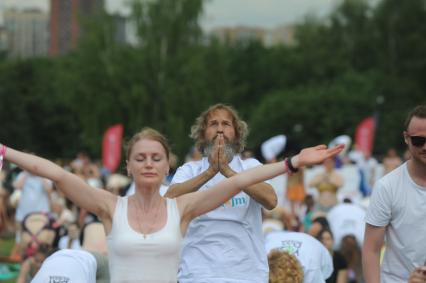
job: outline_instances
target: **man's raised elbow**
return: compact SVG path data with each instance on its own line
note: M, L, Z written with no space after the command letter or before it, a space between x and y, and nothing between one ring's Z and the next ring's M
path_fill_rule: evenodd
M264 206L265 209L269 210L273 210L277 206L278 202L276 194L275 194L269 198Z
M169 189L164 195L165 198L174 198L175 197L170 191Z
M173 185L171 185L168 189L166 193L164 195L165 198L176 198L177 196L175 192L175 186Z

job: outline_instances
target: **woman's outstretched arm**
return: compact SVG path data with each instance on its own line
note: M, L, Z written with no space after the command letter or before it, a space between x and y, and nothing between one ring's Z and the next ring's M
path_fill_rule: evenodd
M220 182L208 190L195 192L182 197L183 206L180 206L184 209L182 214L187 219L191 219L214 209L220 206L233 196L237 194L246 187L269 179L288 172L287 162L282 161L276 163L268 164L249 169ZM343 149L343 145L339 145L329 149L325 145L321 145L304 149L290 160L293 166L297 168L308 165L312 165L320 163L329 158L337 154Z
M77 205L95 214L101 218L105 217L105 213L110 213L111 209L115 203L115 196L104 190L93 188L87 184L79 177L65 170L56 164L46 159L40 157L15 150L7 147L4 158L34 175L40 176L49 179L54 182L57 187L63 192L65 196Z

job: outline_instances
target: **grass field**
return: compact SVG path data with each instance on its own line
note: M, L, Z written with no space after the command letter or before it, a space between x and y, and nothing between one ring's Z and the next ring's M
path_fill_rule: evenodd
M14 244L14 237L2 237L4 238L0 238L0 256L9 256ZM16 281L16 279L5 280L1 280L0 278L0 282L3 283L12 283Z
M10 251L12 250L14 243L14 238L0 238L0 256L6 256L10 255Z

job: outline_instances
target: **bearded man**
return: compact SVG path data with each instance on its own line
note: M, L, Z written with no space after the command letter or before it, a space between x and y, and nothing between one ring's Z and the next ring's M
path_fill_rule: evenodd
M263 240L261 208L274 209L277 203L277 197L271 185L264 183L259 183L248 187L218 208L193 220L189 226L185 238L181 256L180 270L178 278L180 283L188 283L192 282L203 283L268 283L268 262ZM232 107L222 104L217 104L210 107L199 116L191 129L191 136L196 142L196 146L203 155L202 160L189 162L178 168L165 197L175 197L200 190L206 190L222 180L230 177L244 170L261 165L258 160L250 158L243 161L239 155L244 148L248 131L247 124L239 118L238 114ZM220 142L225 150L218 150Z

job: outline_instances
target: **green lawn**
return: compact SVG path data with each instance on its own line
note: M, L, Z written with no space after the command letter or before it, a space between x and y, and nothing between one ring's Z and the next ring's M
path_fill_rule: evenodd
M6 256L10 255L10 251L12 250L14 243L14 238L0 238L0 256Z
M0 256L9 256L14 244L14 238L12 237L8 237L6 238L0 238ZM16 281L16 279L5 280L1 280L1 278L0 281L2 283L12 283ZM0 278L2 274L0 272Z

